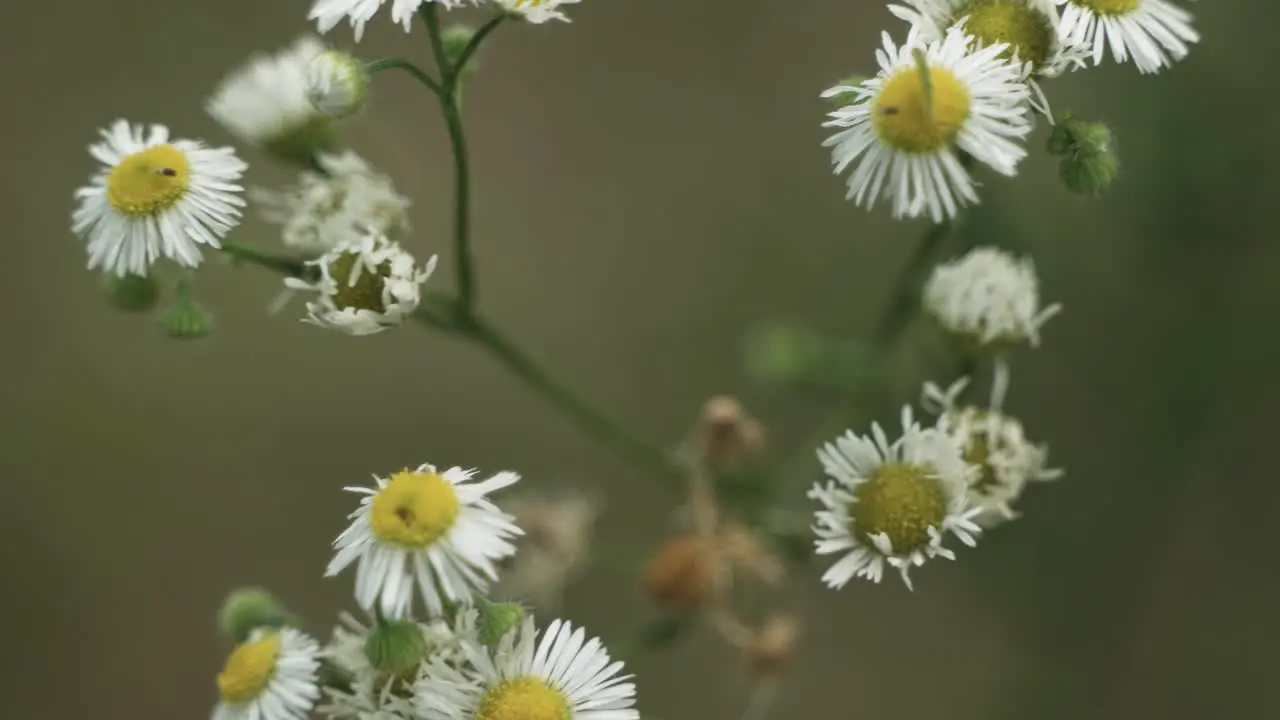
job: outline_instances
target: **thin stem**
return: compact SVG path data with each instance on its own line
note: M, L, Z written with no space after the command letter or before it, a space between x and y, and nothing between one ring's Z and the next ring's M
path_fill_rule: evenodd
M471 38L456 60L453 71L455 77L462 77L468 62L478 50L485 37L500 25L508 16L504 13L499 13L482 25Z
M388 57L369 62L364 65L364 71L370 75L389 69L401 69L407 72L436 95L441 96L443 92L442 85L426 72L409 61L396 57Z
M302 260L277 255L248 245L223 241L221 250L236 261L245 262L269 269L286 276L299 277L305 274L306 267Z
M442 91L439 98L452 150L455 173L454 250L460 310L465 316L473 313L477 296L474 265L470 243L470 178L468 150L462 124L457 93L458 74L445 55L439 20L436 11L436 3L426 3L419 12L426 24L438 68L442 78Z
M457 327L458 333L484 347L510 371L567 415L587 434L636 466L664 478L674 487L679 487L683 479L683 471L679 464L665 452L638 439L606 415L585 402L541 367L482 318L469 314Z

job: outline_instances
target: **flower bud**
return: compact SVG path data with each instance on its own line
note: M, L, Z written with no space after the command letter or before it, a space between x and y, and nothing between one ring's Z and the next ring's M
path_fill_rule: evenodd
M164 313L159 322L159 330L167 337L179 340L191 340L203 338L210 334L212 327L212 317L202 306L190 299L181 299L178 304Z
M800 623L796 618L785 615L774 615L753 632L751 639L743 648L743 654L749 674L758 679L767 679L775 677L784 670L794 656L800 633Z
M419 666L426 657L429 647L421 628L417 623L410 621L384 619L380 618L369 633L364 646L364 653L371 666L383 677L411 683L415 677Z
M1049 153L1059 156L1059 177L1070 192L1087 197L1100 197L1112 184L1118 173L1118 158L1113 150L1112 135L1108 127L1101 123L1082 121L1067 114L1054 128L1047 143Z
M699 442L702 458L713 471L724 473L733 472L761 450L764 440L764 428L758 421L747 414L739 401L731 396L715 396L705 403L699 425Z
M696 609L706 604L714 595L720 583L722 571L714 550L704 539L694 534L689 534L667 540L647 563L644 573L643 581L646 591L654 602L665 609L676 610Z
M228 639L237 644L245 642L254 629L265 627L279 627L296 624L295 618L267 590L251 587L234 590L225 600L218 614L218 625L221 633Z
M477 631L481 642L490 646L494 646L505 636L523 622L525 615L525 609L517 603L506 602L494 603L480 596L476 603L479 614Z
M159 284L150 275L137 275L129 274L122 276L107 272L104 276L104 284L110 304L120 310L133 313L145 312L155 307L160 297Z
M347 117L363 107L367 96L368 76L361 61L350 54L332 50L318 54L310 63L307 70L307 96L314 107L323 114L333 118Z

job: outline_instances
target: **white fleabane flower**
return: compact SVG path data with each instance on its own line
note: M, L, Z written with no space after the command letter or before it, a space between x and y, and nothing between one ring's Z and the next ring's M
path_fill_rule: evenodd
M441 473L427 463L412 471L406 470L378 479L374 488L351 487L346 490L365 495L358 509L349 516L353 522L334 542L336 553L326 571L326 577L335 575L356 562L356 599L361 608L371 611L376 605L386 618L404 618L412 608L415 583L432 617L443 613L445 602L470 604L475 594L483 594L496 576L494 563L516 551L512 539L522 533L486 496L519 481L519 474L504 471L479 482L472 482L476 472L455 467Z
M948 332L981 344L1000 343L1005 344L1028 343L1034 347L1040 343L1039 329L1063 308L1059 303L1041 309L1037 276L1031 258L1019 259L996 247L978 247L961 258L942 264L935 268L924 289L923 304L926 311Z
M1023 77L1034 91L1033 104L1035 108L1051 118L1047 100L1035 78L1058 76L1067 70L1082 67L1088 54L1082 47L1064 44L1058 36L1059 16L1053 0L902 0L905 4L888 6L893 14L919 28L924 40L929 41L943 37L947 29L960 26L971 38L976 48L1002 44L1007 47L1002 56L1020 63L1023 70Z
M155 124L149 128L118 119L109 130L101 130L102 141L88 146L89 153L103 165L86 186L76 190L77 207L72 216L72 230L87 242L88 269L100 268L117 275L146 275L150 266L163 256L185 267L197 267L202 260L201 245L219 248L221 239L239 223L243 202L241 186L237 184L247 166L230 148L210 148L196 140L171 140L167 126Z
M510 13L518 15L530 23L539 24L554 20L570 22L569 18L560 11L560 6L576 4L581 0L496 0L497 4Z
M225 78L205 105L207 113L242 142L262 147L290 161L305 163L311 153L332 147L337 137L330 119L314 108L307 94L307 69L314 58L324 51L324 45L315 37L303 36L287 47L273 54L257 53Z
M410 29L412 22L419 8L430 2L434 2L448 9L464 4L462 0L315 0L308 14L308 20L316 21L319 32L326 34L346 18L353 30L355 42L359 42L363 35L365 25L374 17L384 4L391 3L390 16L393 21L402 25L407 33Z
M573 627L568 621L554 620L537 639L533 618L526 618L522 625L505 636L493 651L474 641L466 644L475 673L466 673L435 663L415 687L414 700L419 717L429 720L640 720L635 706L635 688L630 675L622 675L623 662L613 662L598 638L587 639L584 629Z
M816 553L843 555L821 578L830 588L841 588L852 578L861 577L879 583L886 565L899 570L906 586L912 588L909 570L935 557L954 559L954 552L942 546L944 533L950 532L967 545L973 546L982 529L971 520L980 510L966 507L966 492L976 468L966 463L957 444L945 433L916 424L908 405L902 412L903 435L891 444L879 424L873 424L871 436L860 436L850 432L818 450L818 456L830 482L815 485L808 495L823 506L815 513Z
M319 696L318 677L320 648L315 640L294 629L257 629L231 653L217 678L220 700L212 714L212 720L305 720Z
M414 257L384 235L372 231L363 237L341 244L307 265L318 269L320 276L316 281L286 277L285 284L288 289L319 292L319 299L307 303L308 316L304 321L324 328L336 330L356 336L372 335L401 324L418 306L421 296L421 287L434 271L438 257L433 255L424 267L419 268Z
M316 159L324 174L304 170L300 175L296 184L282 191L254 188L249 195L261 209L265 220L282 225L282 240L285 245L314 257L326 253L343 244L361 240L366 235L374 233L397 239L409 230L408 210L412 201L397 192L390 177L376 171L356 153L349 151L339 155L321 155Z
M961 27L949 28L942 39L925 42L918 27L911 29L905 43L898 47L885 32L882 49L877 51L878 75L855 86L836 86L823 93L823 97L851 96L851 104L830 113L824 127L841 128L823 144L832 147L832 157L837 175L854 165L848 181L848 198L870 209L881 196L892 200L894 217L915 217L927 212L936 223L955 215L959 207L978 201L973 181L961 158L962 154L1011 177L1027 151L1016 142L1026 137L1031 127L1027 111L1028 89L1021 66L1003 57L1008 46L999 43L975 50ZM932 103L916 56L917 50L923 53L931 90Z
M1021 422L1003 412L1002 407L1008 383L1008 366L1002 361L997 361L996 374L989 406L985 407L957 403L959 396L968 385L968 378L961 378L945 390L932 383L926 383L923 392L924 405L939 415L937 429L951 437L962 449L965 460L981 469L972 478L968 488L967 505L980 510L973 520L984 527L991 527L1019 517L1012 507L1029 483L1062 478L1063 470L1047 467L1048 448L1028 441Z
M1064 42L1084 47L1091 51L1094 66L1101 64L1109 44L1115 62L1124 63L1131 58L1140 72L1149 74L1158 72L1189 54L1189 45L1199 41L1199 35L1192 27L1192 14L1169 0L1054 0L1062 9L1058 35Z

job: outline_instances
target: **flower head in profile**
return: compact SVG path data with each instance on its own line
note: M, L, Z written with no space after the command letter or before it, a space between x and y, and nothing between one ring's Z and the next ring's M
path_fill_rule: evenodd
M945 433L916 424L909 406L902 410L903 435L892 443L878 424L873 424L871 436L860 436L850 432L820 449L817 454L830 481L815 486L808 495L823 506L816 513L817 555L842 554L841 558L822 575L828 587L840 588L858 576L879 583L886 565L899 570L905 584L910 588L909 570L935 557L954 559L954 553L942 545L945 533L952 533L967 545L973 546L982 529L972 521L979 511L966 506L966 492L976 468L966 463L957 444Z
M329 117L340 118L353 114L364 105L368 91L369 77L362 62L350 54L328 49L314 57L308 66L306 74L307 96L314 108Z
M854 166L848 181L848 198L869 208L881 197L891 200L895 217L915 217L926 213L936 222L955 215L959 207L979 201L974 184L962 156L987 165L1003 175L1012 176L1027 151L1018 143L1031 131L1026 104L1030 92L1021 66L1006 57L1008 46L1000 43L976 49L961 28L949 28L941 39L925 41L918 27L911 29L905 43L898 46L884 33L882 50L877 51L880 73L856 86L836 86L823 93L824 97L849 96L849 104L830 113L824 127L839 128L823 145L830 146L836 174Z
M320 648L317 642L299 631L289 628L256 630L231 653L217 679L220 700L212 715L212 720L305 720L320 695L318 677Z
M264 148L283 159L305 165L314 153L332 148L338 138L332 120L314 108L308 96L307 70L312 60L324 51L322 43L314 37L303 36L287 47L273 54L262 53L253 56L226 77L205 104L206 111L221 125L243 142Z
M1041 308L1037 275L1031 258L1019 259L996 247L978 247L961 258L942 264L935 268L925 287L923 301L924 308L946 331L960 338L979 344L1008 344L1027 343L1037 347L1040 339L1039 330L1048 320L1061 311L1060 303Z
M531 616L490 649L477 642L468 643L468 653L476 673L463 673L442 664L434 664L415 687L415 705L420 717L442 720L640 720L635 706L635 687L628 675L622 675L623 662L613 661L599 639L588 639L583 628L574 628L568 621L554 620L538 638Z
M516 15L531 23L539 24L554 20L569 22L569 18L561 12L560 7L580 2L580 0L496 0L497 4L509 13Z
M431 616L440 616L446 603L469 604L476 593L484 593L496 576L495 563L516 551L512 540L522 532L512 522L513 518L497 508L486 496L516 483L520 477L514 472L501 472L475 483L475 472L455 467L443 472L426 463L415 470L404 470L376 480L375 488L350 487L346 490L364 495L359 508L350 515L352 523L334 542L336 552L325 573L330 577L356 563L356 599L361 608L372 611L375 607L387 618L404 619L412 608L415 584Z
M341 245L359 241L372 232L396 240L409 229L408 210L412 201L397 192L390 177L376 171L356 153L348 151L341 154L319 155L316 160L323 172L303 171L294 185L282 191L252 189L251 197L262 210L264 219L282 225L282 240L285 245L314 257L328 252Z
M353 29L355 41L359 42L362 38L365 26L385 4L391 4L390 15L393 21L402 25L406 33L410 30L412 22L419 8L425 4L433 2L448 9L462 5L464 0L315 0L307 18L316 22L319 32L327 33L345 19Z
M967 505L980 510L973 520L983 527L991 527L1019 517L1013 506L1029 483L1059 479L1064 472L1047 466L1048 449L1028 441L1021 422L1001 410L1008 383L1008 369L1004 362L998 361L989 406L983 407L958 403L958 399L968 384L968 378L961 378L944 390L933 383L926 383L923 392L924 405L939 415L937 429L946 434L961 447L965 460L981 470L971 477L967 493Z
M1113 58L1118 64L1132 60L1140 72L1146 74L1155 73L1186 57L1192 44L1199 41L1199 34L1192 28L1192 14L1170 0L1054 0L1061 8L1061 19L1058 29L1059 37L1066 43L1083 47L1090 51L1094 65L1100 65L1109 46Z
M341 331L357 336L371 335L401 324L416 308L420 302L421 286L431 275L438 259L435 255L420 269L413 256L385 236L376 232L369 232L363 237L342 243L319 258L306 264L319 270L319 280L313 281L296 278L285 278L286 288L319 292L319 299L307 303L308 316L305 321L318 326Z
M72 216L72 230L87 241L88 269L100 268L117 275L146 275L151 265L163 256L185 267L197 267L202 260L201 245L219 248L221 239L238 224L244 202L238 182L247 166L230 148L208 148L201 141L171 139L168 128L162 125L143 126L118 119L109 130L101 130L102 141L89 146L89 153L103 165L75 194L78 204Z

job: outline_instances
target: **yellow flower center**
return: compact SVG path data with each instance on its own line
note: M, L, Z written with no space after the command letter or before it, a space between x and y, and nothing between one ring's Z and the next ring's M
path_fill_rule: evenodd
M328 271L338 287L333 299L334 305L340 310L348 308L383 313L387 310L382 296L385 280L391 273L391 264L385 261L372 272L363 262L358 252L346 252L329 262ZM352 273L358 271L355 283L351 282Z
M243 704L257 697L267 686L274 674L280 650L280 640L277 633L271 633L256 641L241 644L229 656L222 671L216 679L220 695L223 701L232 704Z
M561 692L550 687L542 680L532 677L523 677L506 681L489 690L480 701L475 720L570 720L572 714L566 697Z
M930 542L929 527L940 528L948 509L948 499L941 483L932 468L920 465L896 462L883 465L872 472L865 482L854 488L855 501L849 509L854 523L854 531L859 540L870 546L872 535L886 534L895 554L905 554L924 547Z
M1055 39L1056 29L1044 14L1034 9L1029 0L977 0L956 14L957 19L967 16L966 31L984 46L1006 42L1010 47L1000 56L1010 60L1015 56L1022 62L1030 62L1036 68L1040 68L1047 60Z
M881 139L898 150L909 153L930 153L951 145L969 115L971 99L967 89L952 72L943 68L932 67L928 69L932 86L932 104L926 94L920 70L913 66L900 69L886 80L876 101L874 126Z
M152 216L173 206L188 192L190 177L190 168L187 156L181 151L171 145L166 144L152 147L124 157L109 173L106 183L106 192L109 203L119 213L134 216Z
M435 473L403 471L392 475L387 485L374 496L370 515L371 530L379 540L414 549L424 548L435 542L452 527L460 511L460 502L452 484Z
M1116 16L1129 14L1138 8L1143 0L1071 0L1073 4L1092 10L1098 14Z

